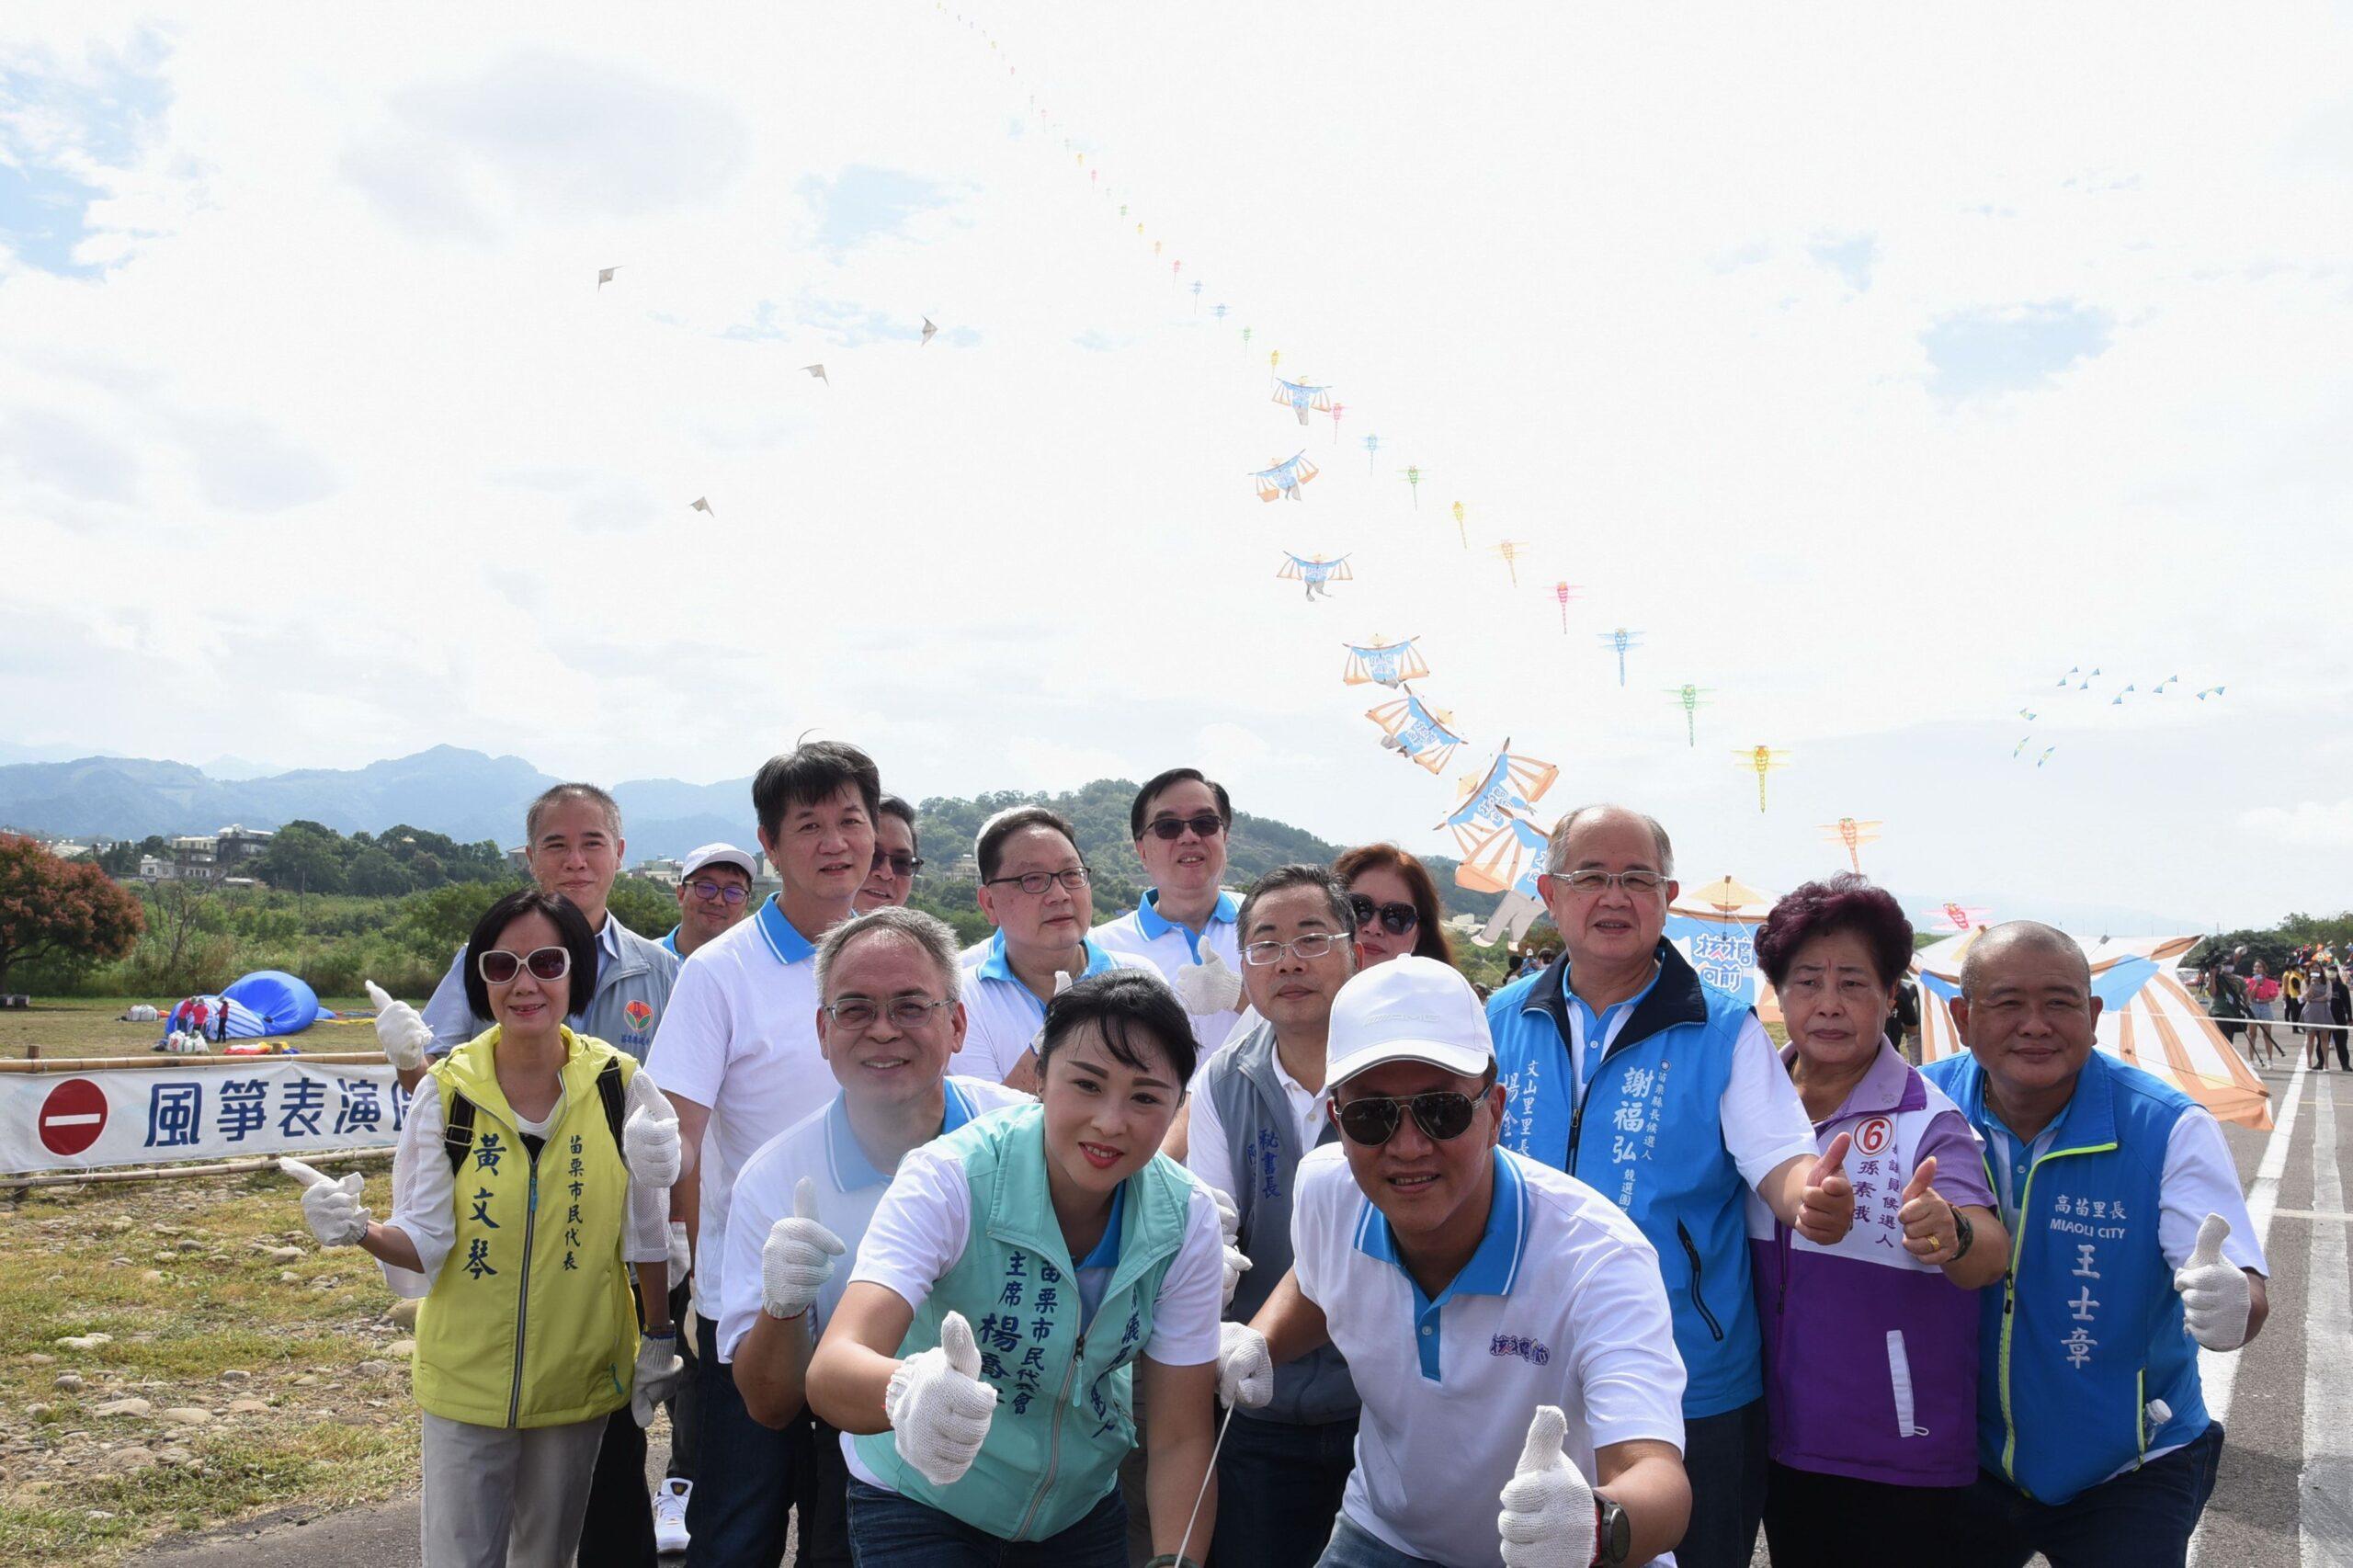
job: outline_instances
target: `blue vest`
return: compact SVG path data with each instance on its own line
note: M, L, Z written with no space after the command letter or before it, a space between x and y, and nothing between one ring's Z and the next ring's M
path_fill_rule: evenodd
M1722 1414L1762 1398L1761 1349L1746 1240L1745 1182L1722 1136L1721 1100L1730 1079L1735 1043L1751 1013L1746 1004L1706 986L1671 944L1660 944L1658 976L1604 1053L1588 1041L1588 1078L1581 1098L1572 1104L1566 959L1495 993L1487 1006L1501 1082L1508 1092L1503 1145L1577 1177L1622 1208L1657 1250L1673 1315L1675 1338L1688 1375L1683 1407L1687 1420Z
M2018 1209L2011 1269L2001 1291L1986 1290L1981 1328L1980 1461L2041 1503L2061 1505L2154 1449L2193 1441L2208 1427L2196 1354L2158 1238L2164 1164L2173 1126L2193 1102L2178 1089L2096 1050L2087 1060L2050 1147L2011 1191ZM1985 1100L1984 1072L1965 1052L1926 1066L1923 1074L1950 1097L1985 1140L1993 1187L2003 1188L1989 1162L2009 1135ZM2170 1410L2162 1421L2151 1416L2156 1400Z

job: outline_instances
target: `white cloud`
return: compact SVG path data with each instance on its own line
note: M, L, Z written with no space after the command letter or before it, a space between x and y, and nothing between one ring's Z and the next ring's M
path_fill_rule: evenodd
M2307 800L2291 808L2263 806L2243 812L2238 820L2239 828L2248 836L2274 845L2330 849L2353 849L2353 799L2325 804Z

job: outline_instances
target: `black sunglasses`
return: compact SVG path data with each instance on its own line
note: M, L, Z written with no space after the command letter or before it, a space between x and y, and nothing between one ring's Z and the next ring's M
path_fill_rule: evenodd
M1382 1096L1355 1099L1344 1105L1334 1102L1334 1115L1338 1127L1351 1142L1373 1148L1386 1143L1400 1126L1404 1109L1410 1108L1417 1127L1427 1138L1443 1142L1462 1135L1472 1124L1477 1102L1471 1096L1455 1091L1432 1091L1404 1098Z
M899 878L910 878L921 869L925 863L922 858L904 852L888 852L877 849L870 866L870 871L881 870L887 867L892 875Z
M1419 913L1412 903L1396 902L1377 904L1371 898L1361 894L1350 894L1349 901L1359 929L1369 929L1377 920L1381 928L1391 935L1402 935L1416 928Z
M1146 830L1165 841L1174 842L1188 828L1199 838L1207 839L1222 832L1224 825L1222 820L1214 813L1206 812L1188 818L1166 817L1154 820L1146 825Z

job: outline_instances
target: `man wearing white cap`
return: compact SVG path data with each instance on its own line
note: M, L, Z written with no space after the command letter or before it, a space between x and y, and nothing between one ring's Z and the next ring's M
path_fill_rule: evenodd
M1297 1167L1292 1268L1249 1325L1226 1324L1219 1367L1222 1398L1255 1409L1272 1394L1272 1367L1330 1343L1345 1356L1363 1403L1354 1466L1323 1568L1585 1568L1587 1564L1671 1563L1690 1505L1681 1463L1683 1374L1654 1249L1613 1203L1573 1177L1498 1147L1504 1106L1483 1012L1472 988L1449 965L1409 956L1360 972L1341 987L1332 1010L1326 1062L1340 1142L1310 1152Z
M726 843L711 843L697 848L685 861L677 892L680 922L661 938L661 945L683 959L740 921L751 911L750 893L756 876L756 863L750 854Z

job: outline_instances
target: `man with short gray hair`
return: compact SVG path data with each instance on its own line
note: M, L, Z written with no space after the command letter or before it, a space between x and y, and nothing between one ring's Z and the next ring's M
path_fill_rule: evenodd
M1668 834L1654 819L1618 805L1573 810L1554 827L1539 891L1563 942L1561 960L1497 991L1486 1006L1507 1107L1504 1145L1576 1176L1623 1209L1658 1252L1687 1381L1683 1400L1692 1519L1676 1555L1684 1568L1747 1568L1761 1519L1768 1456L1760 1334L1751 1283L1747 1211L1750 1192L1808 1242L1835 1244L1853 1225L1853 1187L1843 1172L1844 1135L1818 1160L1813 1127L1771 1040L1748 1006L1709 987L1663 935L1667 907L1677 892Z

